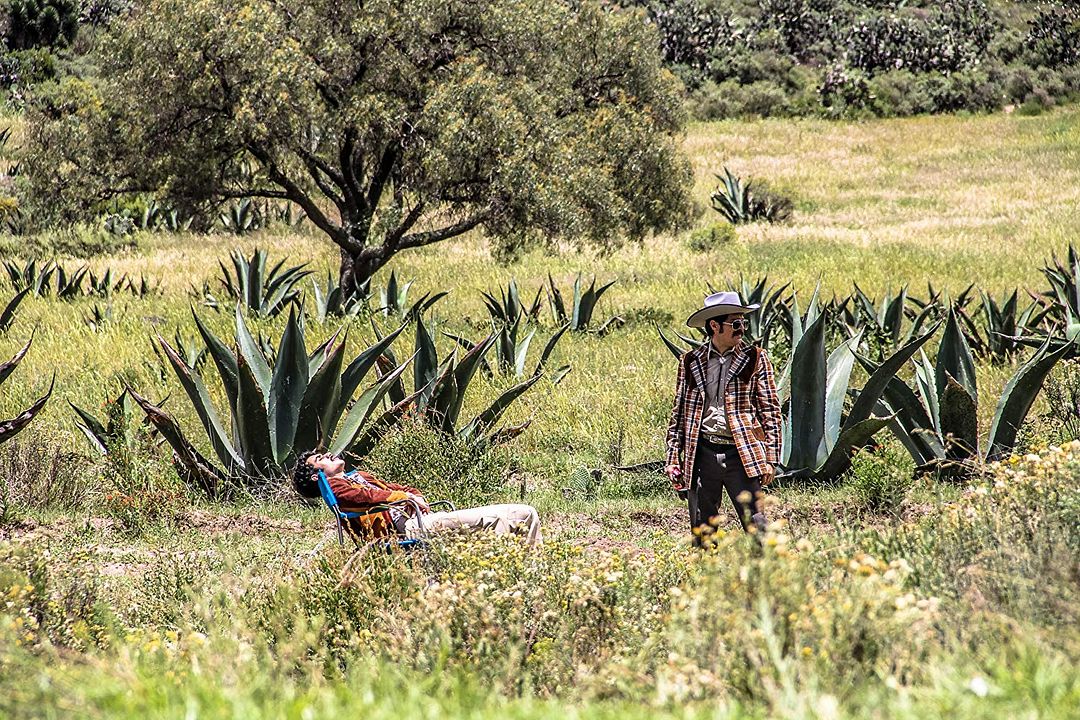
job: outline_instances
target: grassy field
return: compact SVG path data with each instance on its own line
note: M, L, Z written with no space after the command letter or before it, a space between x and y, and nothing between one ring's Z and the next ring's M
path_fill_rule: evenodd
M673 363L652 325L678 329L710 283L766 275L807 297L819 281L826 295L850 293L853 280L873 295L908 286L924 297L927 283L955 294L973 283L994 293L1045 286L1040 266L1063 253L1080 231L1080 109L1040 116L943 117L844 124L815 121L728 122L690 127L685 144L695 166L701 227L720 219L705 207L722 166L793 194L797 210L790 224L740 226L736 240L705 253L690 252L683 236L663 236L604 255L568 247L553 255L534 250L506 265L494 263L482 238L473 237L401 255L392 266L413 295L452 290L433 310L437 329L480 338L488 321L480 295L515 279L531 297L550 274L565 291L577 272L616 282L598 306L601 320L618 313L628 324L607 336L567 335L552 360L574 368L559 386L544 381L510 409L505 422L533 421L521 438L474 464L447 491L462 502L479 496L475 484L495 478L491 498L532 502L542 511L548 542L539 554L490 540L452 544L412 557L346 559L329 542L327 514L299 504L287 489L221 506L186 493L161 451L142 447L119 472L106 469L75 429L68 401L96 410L126 382L166 404L195 439L203 433L179 386L151 351L151 333L195 335L190 304L219 332L228 333L231 315L200 307L188 291L216 278L229 250L261 248L315 268L319 280L336 266L331 244L311 233L272 230L246 237L142 234L135 249L87 261L91 267L159 279L161 296L112 300L113 319L96 331L84 321L99 300L28 299L0 343L0 357L9 358L33 332L33 348L0 395L0 418L13 416L57 380L47 412L16 440L1 446L0 595L0 715L15 717L330 717L347 714L475 717L1070 717L1080 703L1077 455L1048 452L965 487L909 479L912 468L893 440L835 487L778 489L766 545L730 533L715 556L700 558L686 549L685 512L657 476L620 474L612 465L659 458L674 379ZM381 445L369 463L394 479L438 488L459 451L414 428ZM978 367L982 432L1012 367ZM1028 431L1033 446L1063 439L1039 402ZM475 413L510 383L480 379L465 403ZM340 325L307 320L308 341L321 341ZM349 331L355 353L374 337L362 320ZM584 470L602 471L595 495L576 484ZM282 319L254 325L276 340ZM131 509L109 499L119 493L144 500ZM548 318L533 344L533 356L554 327ZM19 243L4 240L4 257L19 256Z

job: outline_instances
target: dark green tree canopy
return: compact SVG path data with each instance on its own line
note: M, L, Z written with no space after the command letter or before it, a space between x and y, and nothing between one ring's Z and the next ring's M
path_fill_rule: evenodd
M30 183L65 207L88 206L125 192L153 192L192 206L221 198L253 196L293 201L341 248L343 287L365 280L400 250L422 246L480 228L497 242L511 244L531 236L607 244L669 226L684 217L688 205L689 167L677 145L682 121L677 82L660 66L656 37L640 14L580 1L536 0L148 0L99 45L101 76L91 81L70 80L38 95L28 121Z

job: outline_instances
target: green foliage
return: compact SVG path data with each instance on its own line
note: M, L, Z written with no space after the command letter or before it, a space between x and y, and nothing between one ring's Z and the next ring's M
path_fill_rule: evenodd
M936 469L946 474L965 476L972 471L972 464L984 460L997 460L1009 454L1015 447L1019 431L1047 376L1055 365L1069 350L1068 344L1052 351L1046 342L1019 368L1005 386L999 399L985 447L980 451L978 435L977 392L973 354L960 326L956 311L951 309L934 365L923 353L915 365L915 391L898 379L891 380L884 392L884 407L896 416L890 427L910 454L920 470Z
M697 229L688 235L686 245L692 252L705 253L714 251L737 239L737 235L732 225L727 223L714 223L706 227Z
M725 176L715 175L722 182L710 197L712 208L733 225L761 221L772 223L780 223L789 219L793 209L793 203L790 198L765 188L751 189L753 182L744 182L724 167Z
M266 271L267 254L265 250L256 249L250 259L244 257L239 250L234 250L230 255L232 271L219 261L222 276L220 280L227 294L256 317L264 318L276 316L299 300L300 292L297 286L304 277L310 275L311 271L305 270L306 263L296 266L284 267L285 258Z
M78 30L79 8L76 0L7 0L8 23L5 40L9 49L20 50L41 47L66 47L73 42Z
M228 400L231 433L222 423L202 377L159 335L156 340L193 405L220 466L206 459L186 438L178 423L164 411L129 388L129 393L173 450L178 470L189 485L213 497L229 493L235 484L254 487L285 474L294 457L308 450L327 447L337 454L358 447L370 448L375 430L367 426L381 400L407 365L402 365L351 402L366 375L400 332L400 328L364 351L343 369L345 344L336 333L308 355L302 326L292 310L272 362L252 337L239 306L236 311L235 350L231 350L195 315L196 325L217 370ZM404 406L383 414L372 425L380 431L400 417Z
M568 325L570 330L577 332L584 332L592 330L596 333L602 335L612 328L623 324L623 319L615 315L594 329L591 328L593 316L599 299L615 282L614 280L597 288L594 275L588 288L584 287L582 273L578 272L575 278L569 309L562 293L548 274L547 296L552 318L557 325Z
M479 228L495 239L569 239L606 246L680 223L687 214L690 172L675 140L683 121L676 85L651 49L655 36L636 16L589 2L494 0L452 6L430 0L380 1L362 8L323 0L308 2L151 0L94 46L101 76L92 84L71 78L36 95L27 118L27 181L43 212L78 214L133 185L154 190L187 208L238 197L287 200L297 205L319 231L341 248L344 289L363 283L400 251L434 243Z
M14 321L17 309L21 303L30 292L31 288L23 288L22 290L18 290L14 296L6 302L2 311L0 311L0 334L6 332Z
M859 507L871 513L880 514L895 514L900 508L908 494L912 483L909 460L895 452L891 446L886 446L873 450L861 450L852 459L852 466L848 474L844 487L852 493L854 503Z
M456 351L440 363L434 339L418 313L415 318L415 352L412 358L413 372L412 392L407 396L404 384L399 378L407 363L400 364L388 347L379 363L384 384L389 384L389 397L395 403L391 412L399 413L407 409L436 431L485 448L509 441L523 432L532 421L527 421L518 425L495 429L501 417L509 406L543 377L543 363L561 332L554 337L533 374L522 381L503 391L486 409L464 424L460 420L465 395L477 371L484 362L484 357L499 338L495 332L475 343L453 338L467 345L467 351L459 358ZM370 432L365 441L357 441L352 451L363 456L370 448L375 438Z
M509 461L507 446L490 447L438 431L426 423L409 419L400 423L383 438L364 459L362 468L381 478L420 489L429 499L449 499L459 508L476 506L508 500L505 469Z
M830 480L840 476L850 465L850 457L890 422L888 418L875 416L874 411L883 392L910 357L936 332L936 326L895 352L870 374L849 410L844 413L850 377L856 358L855 352L861 332L835 349L825 358L825 313L812 318L804 329L794 328L791 360L780 384L781 402L789 406L783 425L783 443L781 455L782 476Z

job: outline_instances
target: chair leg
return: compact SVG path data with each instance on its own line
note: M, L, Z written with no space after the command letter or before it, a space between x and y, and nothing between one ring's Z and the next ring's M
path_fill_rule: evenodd
M339 517L336 524L337 526L337 531L339 543L339 546L343 546L344 542L342 523Z

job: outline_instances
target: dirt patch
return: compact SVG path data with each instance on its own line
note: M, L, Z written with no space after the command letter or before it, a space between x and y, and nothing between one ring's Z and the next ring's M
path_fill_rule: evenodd
M211 534L235 533L248 534L264 534L270 532L289 534L298 534L306 532L304 526L297 520L279 520L257 515L244 516L222 515L202 510L193 510L178 517L178 523L187 528Z

